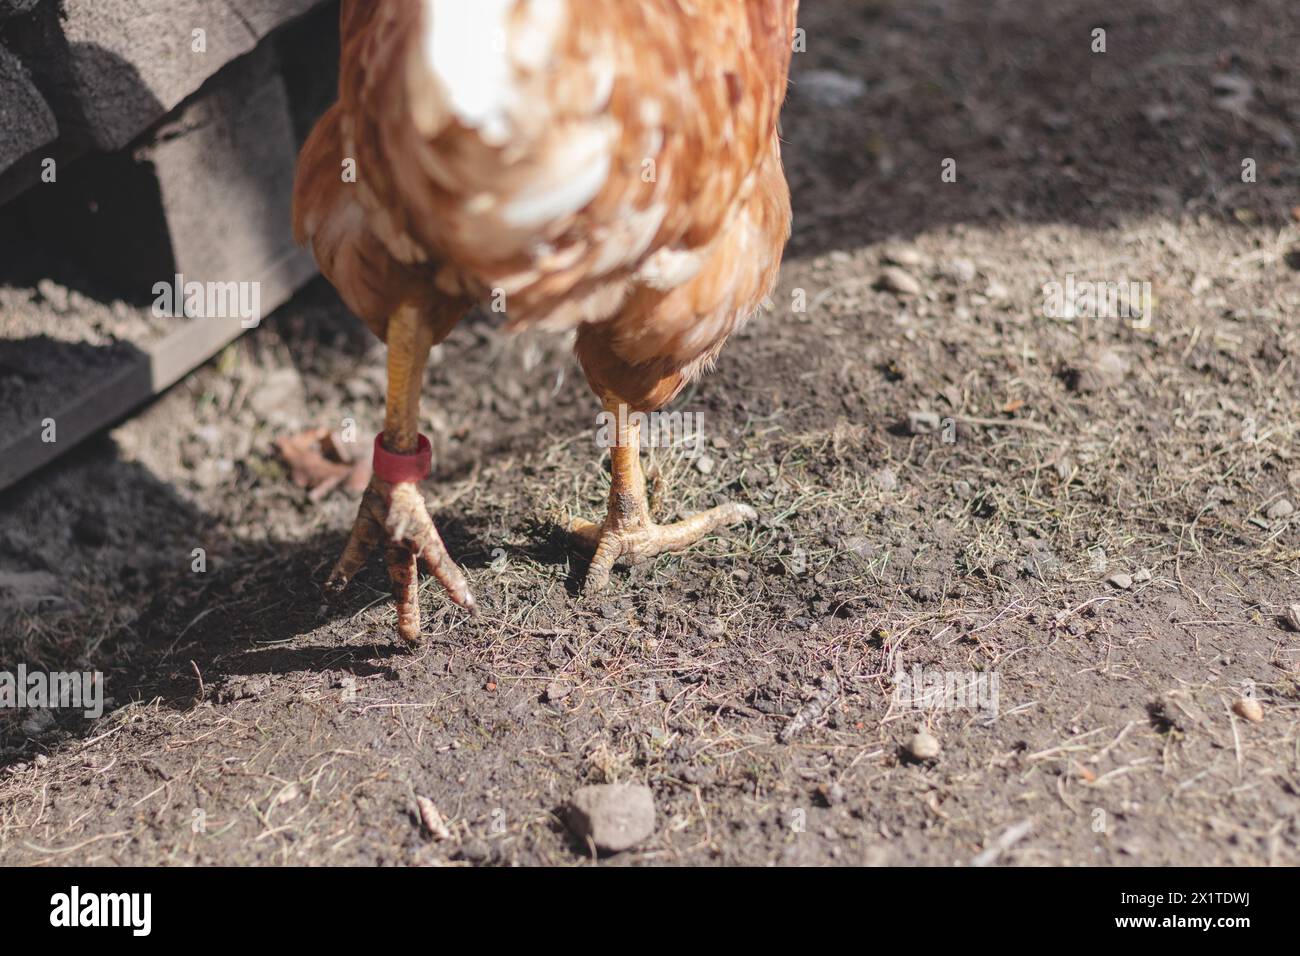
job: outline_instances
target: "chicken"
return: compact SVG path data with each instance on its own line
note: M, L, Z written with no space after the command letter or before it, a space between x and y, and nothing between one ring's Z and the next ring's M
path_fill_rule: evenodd
M341 590L380 544L386 551L403 639L418 640L417 561L435 575L455 603L472 612L476 606L466 579L446 551L417 486L429 471L429 443L418 434L419 389L429 352L476 303L504 304L510 328L576 329L576 353L592 391L617 423L607 515L602 522L574 521L570 528L576 545L591 557L584 588L599 591L614 568L688 546L719 528L756 517L746 504L727 504L667 526L654 523L647 502L635 412L658 411L714 362L729 335L759 307L774 285L791 224L790 197L781 162L777 123L787 84L799 0L343 0L339 100L320 121L302 150L294 196L295 231L350 309L387 343L389 381L384 429L375 446L375 472L348 543L326 587Z

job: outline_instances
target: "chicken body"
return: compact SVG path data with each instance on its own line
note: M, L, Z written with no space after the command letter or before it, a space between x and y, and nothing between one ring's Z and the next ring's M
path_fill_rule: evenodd
M390 346L390 388L383 447L397 454L415 451L419 382L427 352L477 303L505 306L512 327L577 328L576 351L589 383L605 408L648 412L660 408L715 359L727 338L760 304L773 287L792 218L776 127L786 88L798 0L344 0L340 96L304 146L295 192L295 229L350 308ZM618 433L608 517L602 524L575 522L574 534L594 555L587 586L601 587L612 565L684 546L716 527L753 515L744 506L727 506L664 529L649 520L634 425ZM345 584L368 550L386 538L398 596L400 630L412 639L419 612L402 606L404 590L413 598L415 554L425 558L458 604L472 604L468 588L409 491L379 482L369 493L334 583Z

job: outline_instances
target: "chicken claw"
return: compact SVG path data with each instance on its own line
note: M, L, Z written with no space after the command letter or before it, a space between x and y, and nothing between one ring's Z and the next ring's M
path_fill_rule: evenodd
M647 510L634 506L629 514L622 508L611 508L605 523L599 524L582 519L572 519L567 527L579 549L592 556L584 586L585 593L598 593L607 586L613 567L618 564L633 565L640 564L661 553L683 550L718 529L757 519L757 512L746 504L728 503L668 525L659 525L650 520Z
M417 562L422 564L442 585L453 602L472 614L476 613L477 606L463 573L450 557L429 513L418 486L409 482L391 484L376 477L372 479L363 497L357 518L344 551L325 585L327 593L336 595L342 592L373 551L383 542L397 611L399 635L410 644L418 643L420 627Z

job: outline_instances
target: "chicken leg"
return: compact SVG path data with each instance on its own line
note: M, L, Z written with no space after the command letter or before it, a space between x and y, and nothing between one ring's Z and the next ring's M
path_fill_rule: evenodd
M339 594L383 541L397 610L399 635L410 644L419 639L418 564L422 562L443 586L455 604L474 614L477 606L464 575L450 557L428 511L419 488L418 479L389 482L376 474L364 494L358 515L344 551L326 585L327 592ZM384 450L396 456L416 456L421 447L418 426L419 396L425 367L438 331L415 308L403 307L390 320L387 327L388 385L384 431L380 439Z
M668 525L658 525L651 518L640 459L640 424L632 415L619 415L617 403L606 402L605 407L618 423L616 443L611 449L611 483L607 515L602 525L581 519L570 520L568 529L578 547L592 556L583 590L596 594L607 586L613 567L617 564L639 564L661 553L683 550L717 529L757 518L756 510L746 504L728 503Z

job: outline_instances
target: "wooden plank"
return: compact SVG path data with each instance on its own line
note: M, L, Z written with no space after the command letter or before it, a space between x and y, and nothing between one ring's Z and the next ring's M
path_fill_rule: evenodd
M0 442L0 491L68 451L87 438L125 418L131 412L169 388L246 331L239 318L178 320L183 324L156 343L135 351L121 369L74 395L18 433ZM314 274L314 267L296 254L271 265L265 274L256 278L270 286L297 288ZM42 440L44 417L55 419L57 441L49 444Z
M237 320L220 322L195 321L196 329L178 329L146 351L138 352L118 371L93 386L72 396L0 446L0 489L4 489L71 449L90 436L120 420L185 374L186 366L194 368L244 331ZM57 441L47 443L43 439L45 417L54 419Z

